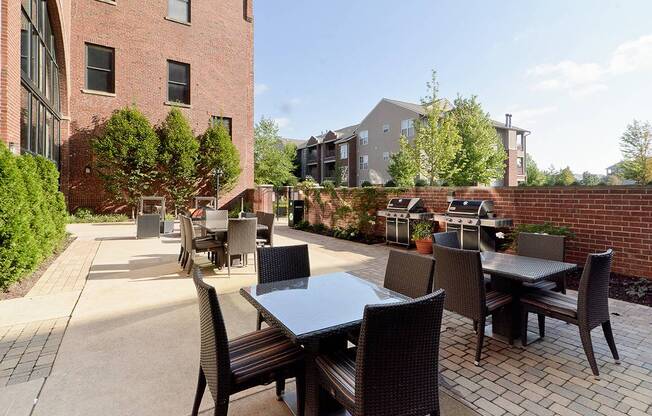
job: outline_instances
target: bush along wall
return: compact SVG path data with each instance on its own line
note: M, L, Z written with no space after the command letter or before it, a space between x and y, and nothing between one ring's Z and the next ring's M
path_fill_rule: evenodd
M19 280L38 266L42 260L48 257L65 236L65 229L67 214L64 197L58 188L59 173L55 165L44 157L27 155L17 156L12 155L4 144L0 142L0 290L6 289L9 285Z

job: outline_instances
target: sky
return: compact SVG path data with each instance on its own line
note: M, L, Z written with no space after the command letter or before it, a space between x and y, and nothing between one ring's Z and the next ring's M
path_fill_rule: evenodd
M587 171L604 174L606 168L621 159L619 140L628 123L635 119L652 120L652 0L499 1L371 0L259 0L255 3L255 118L270 117L276 120L284 137L301 139L360 122L382 97L418 103L427 92L425 85L433 69L437 71L441 97L453 100L457 95L476 96L494 120L503 121L507 112L513 114L512 124L532 131L527 142L528 150L540 168L570 166L575 173Z

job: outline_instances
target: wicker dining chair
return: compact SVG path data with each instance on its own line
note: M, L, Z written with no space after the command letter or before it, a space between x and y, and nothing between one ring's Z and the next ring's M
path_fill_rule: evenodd
M181 216L179 222L180 228L180 252L178 258L178 263L184 267L185 267L185 263L187 255L186 244L185 226L185 222Z
M384 287L412 298L416 298L424 296L432 292L434 267L434 260L430 257L422 256L396 250L390 250L384 277Z
M435 265L435 289L441 288L446 291L445 309L456 313L472 320L477 337L475 360L475 365L479 365L484 338L484 332L487 316L503 308L510 307L513 301L513 295L496 291L486 291L480 255L479 251L464 250L435 245L434 249ZM510 345L514 342L510 333L509 341Z
M194 258L197 253L203 253L214 252L220 248L223 244L213 239L196 238L194 228L190 217L182 216L181 219L184 223L185 245L186 246L187 258L186 262L183 266L189 275L194 264Z
M257 247L256 243L257 223L256 218L243 218L239 219L229 219L228 226L226 248L226 257L228 273L229 278L231 275L231 257L234 255L240 255L242 264L246 264L248 254L253 252L254 258L254 267L257 272Z
M517 255L564 262L564 250L563 237L552 235L520 232L517 237ZM551 280L545 280L535 283L524 283L523 286L529 289L548 290L556 290L564 294L566 293L566 278L565 273L555 277Z
M263 231L258 231L257 244L262 245L266 245L273 246L275 216L272 213L258 212L257 211L256 216L259 224L264 225L268 228Z
M291 342L279 329L272 327L250 333L229 341L215 288L205 283L199 269L194 268L193 279L199 300L200 324L200 362L197 388L191 415L198 415L203 395L207 385L215 404L214 416L226 416L228 412L229 398L232 394L257 386L276 382L276 392L279 400L284 393L284 383L287 378L296 377L298 415L304 415L305 389L304 351Z
M301 278L307 277L311 276L308 246L307 244L301 245L274 247L260 247L257 249L258 259L258 283L269 283ZM257 323L257 329L261 329L261 325L264 320L261 314L258 312Z
M608 301L610 272L614 251L610 249L603 253L589 254L580 280L577 298L551 291L535 291L524 294L520 299L522 307L522 333L526 333L529 313L536 313L539 318L539 332L541 337L545 337L545 316L578 326L583 347L594 376L599 380L599 373L592 345L591 332L596 326L602 326L606 341L617 364L620 362L611 326ZM526 346L526 340L522 336L522 344Z
M434 293L408 302L366 306L360 332L360 341L357 348L337 351L320 355L316 359L320 385L328 392L353 416L439 415L438 375L439 344L445 294L442 289Z
M446 232L433 233L433 254L434 252L434 246L439 245L451 248L460 249L461 247L459 234L455 231L450 231ZM491 276L487 274L483 274L486 289L488 292L491 288Z

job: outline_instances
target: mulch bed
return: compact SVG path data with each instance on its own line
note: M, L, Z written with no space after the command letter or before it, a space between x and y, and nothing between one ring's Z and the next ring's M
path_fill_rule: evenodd
M48 268L66 249L77 237L68 234L67 237L55 249L52 255L41 263L38 268L30 274L24 277L19 281L11 285L3 291L0 291L0 300L4 300L24 297L35 284Z
M615 273L611 273L609 297L611 298L652 307L652 280L628 276ZM567 288L574 290L578 290L581 275L581 271L577 270L567 276ZM637 289L634 294L633 288Z

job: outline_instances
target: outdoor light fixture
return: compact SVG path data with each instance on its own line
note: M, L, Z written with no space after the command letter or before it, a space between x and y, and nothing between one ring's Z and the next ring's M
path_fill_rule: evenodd
M86 174L90 174L91 173L91 169L90 166L86 166L84 170Z

